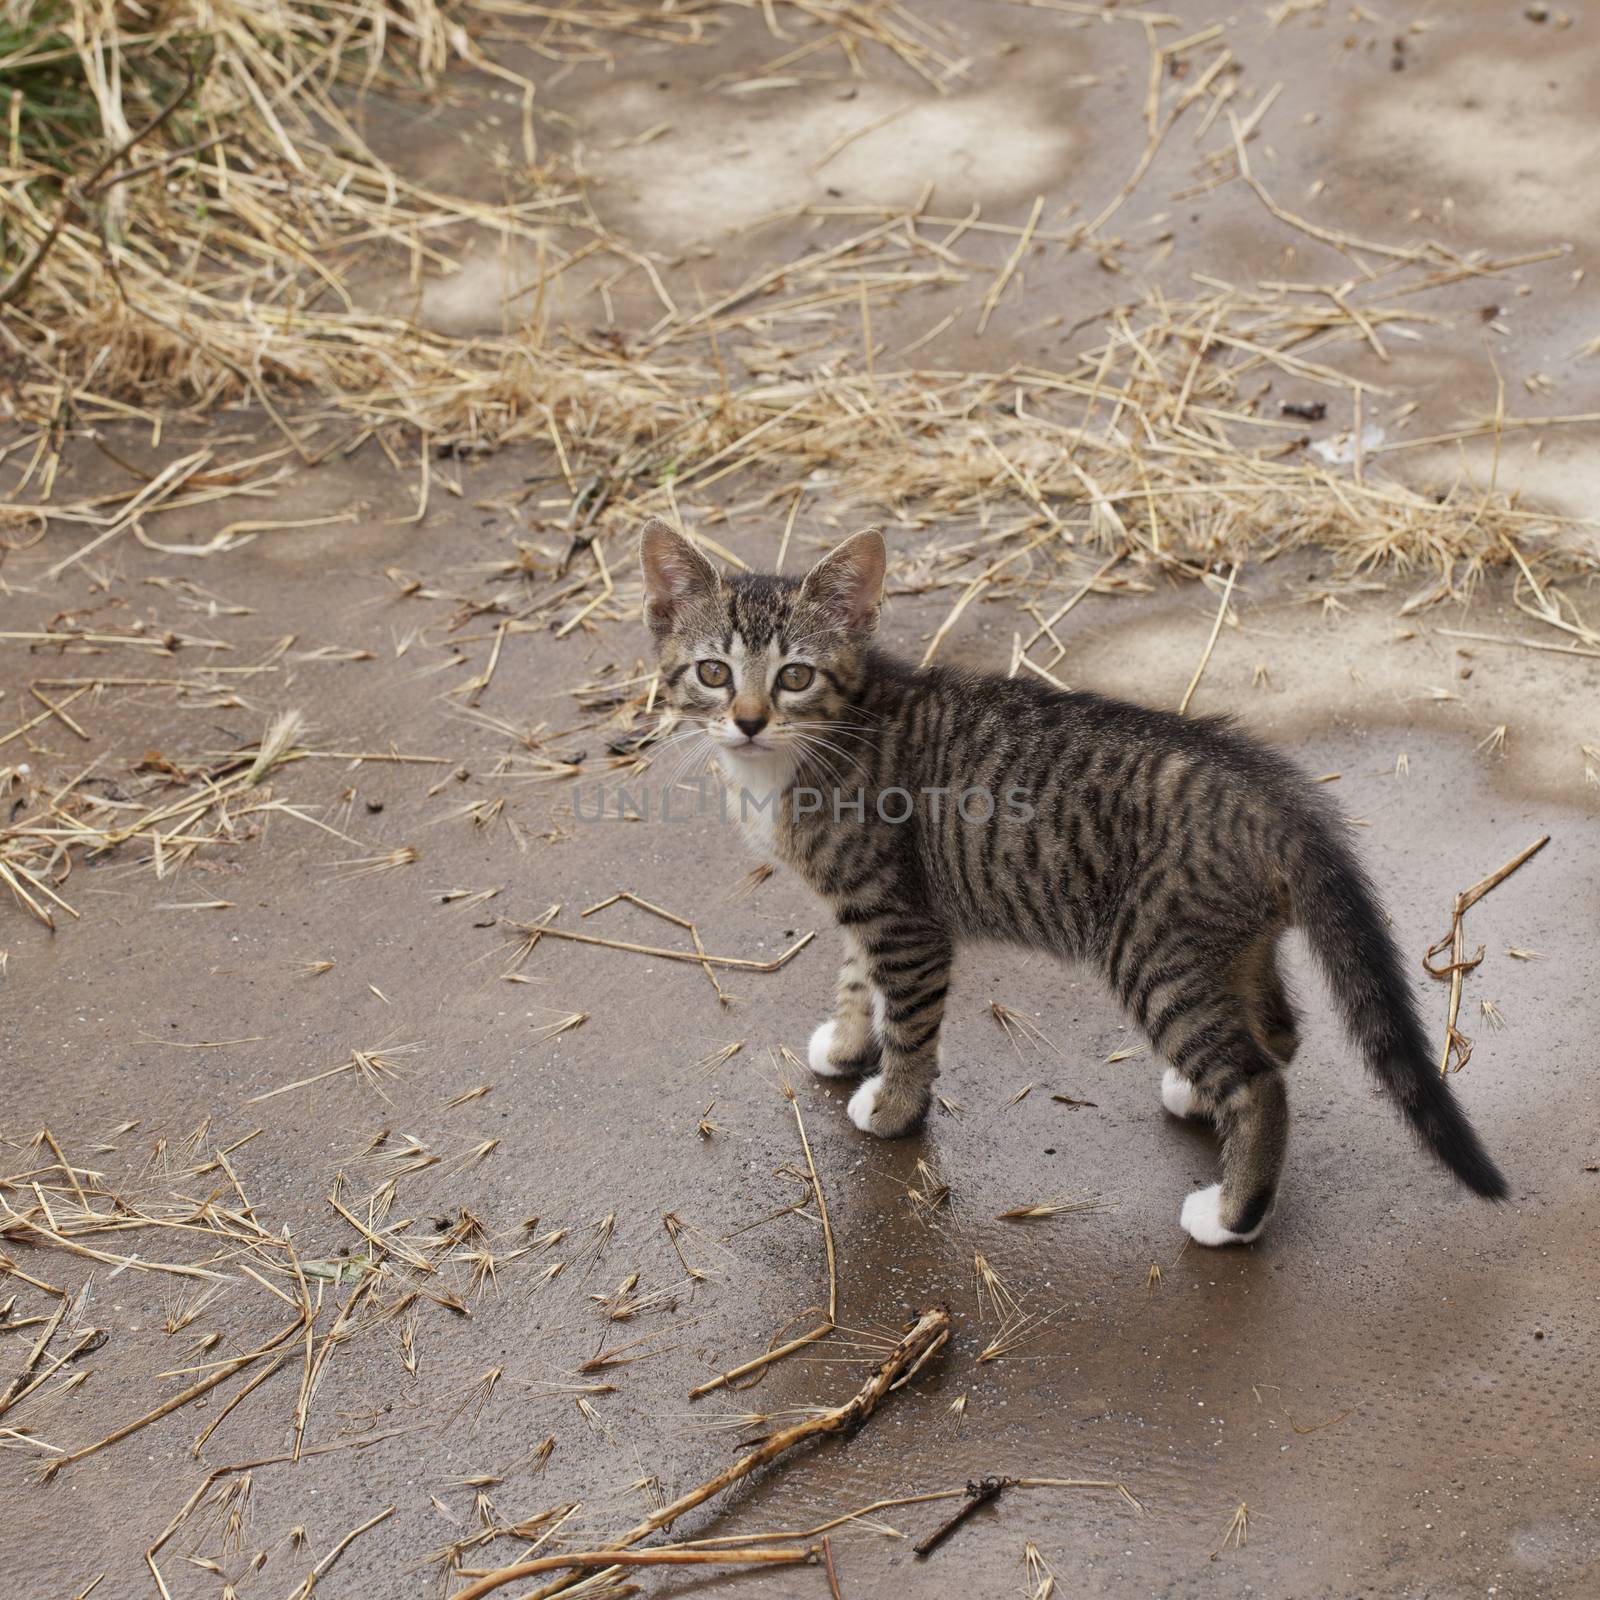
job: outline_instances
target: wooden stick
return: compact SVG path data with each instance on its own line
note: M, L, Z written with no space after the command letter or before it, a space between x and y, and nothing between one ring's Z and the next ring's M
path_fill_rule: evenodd
M830 1323L837 1322L837 1273L835 1244L823 1190L801 1116L798 1100L791 1091L789 1096L817 1204L824 1238L829 1285L827 1316Z
M822 1541L822 1549L826 1573L830 1591L830 1600L843 1600L839 1580L834 1561L830 1536L824 1535Z
M566 1568L602 1568L632 1566L683 1566L721 1564L785 1565L816 1564L820 1554L814 1547L801 1550L754 1549L714 1551L686 1548L663 1548L658 1550L573 1552L543 1557L490 1573L455 1595L450 1600L473 1600L517 1579Z
M357 1286L337 1314L333 1323L312 1357L310 1345L311 1322L307 1319L307 1365L296 1407L293 1424L294 1434L292 1459L300 1461L311 1401L323 1371L347 1332L350 1320L359 1305L369 1297L377 1281L376 1275L368 1274ZM303 1271L295 1259L297 1274L303 1283Z
M803 483L796 493L788 514L773 571L781 573L798 513L805 496L805 488Z
M197 1459L208 1438L242 1401L273 1376L289 1359L286 1355L275 1357L267 1366L236 1393L196 1438L190 1448L191 1457Z
M69 1303L69 1296L62 1292L57 1308L49 1319L24 1362L20 1371L0 1400L0 1415L9 1408L26 1382L31 1371L45 1351L64 1317Z
M1463 898L1458 894L1454 900L1451 931L1446 937L1451 946L1451 961L1444 971L1449 975L1450 985L1445 1042L1440 1063L1441 1077L1447 1076L1451 1068L1452 1054L1455 1059L1455 1070L1462 1070L1470 1059L1473 1047L1472 1040L1460 1032L1457 1026L1465 972L1476 968L1483 960L1484 950L1482 946L1470 961L1464 957Z
M821 1523L805 1529L755 1534L735 1534L709 1537L685 1542L698 1547L709 1548L741 1543L748 1544L810 1540L827 1535L831 1531L885 1510L964 1498L967 1492L964 1487L932 1491L877 1500L829 1518ZM1048 1478L1011 1478L1006 1480L1006 1488L1061 1488L1116 1491L1134 1512L1143 1513L1143 1505L1122 1482L1111 1480Z
M891 1352L850 1400L771 1435L763 1443L711 1478L659 1510L615 1541L613 1557L772 1461L816 1437L853 1432L869 1418L901 1377L949 1339L950 1315L940 1307L923 1311ZM454 1596L452 1600L475 1600L503 1585L529 1575L528 1566L499 1569ZM548 1600L572 1584L572 1578L565 1578L531 1592L523 1600Z
M4 1403L0 1403L0 1415L12 1405L19 1403L37 1389L58 1371L83 1354L99 1347L106 1342L107 1334L103 1329L91 1328L81 1336L74 1346L42 1368L23 1388L13 1390Z
M1334 229L1321 227L1289 211L1277 204L1251 170L1246 152L1243 131L1230 110L1228 116L1232 131L1240 178L1270 213L1281 222L1348 254L1351 250L1368 252L1406 263L1418 260L1430 253L1438 255L1438 248L1430 243L1404 247L1363 239Z
M92 1211L87 1196L78 1181L75 1170L67 1160L58 1142L49 1129L45 1127L42 1131L42 1137L49 1145L56 1157L57 1161L78 1197L82 1209L88 1214Z
M1494 872L1480 881L1461 896L1463 911L1469 909L1487 894L1538 853L1550 842L1550 835L1546 834Z
M473 707L477 705L482 694L492 680L501 652L506 634L511 624L511 618L500 623L495 632L491 651L485 670L466 685L468 692L466 704Z
M734 1534L708 1537L686 1542L696 1547L713 1548L733 1544L779 1543L813 1539L884 1510L961 1498L965 1492L962 1487L881 1499L834 1516L811 1528L755 1534Z
M32 1276L21 1269L13 1258L0 1250L0 1274L16 1277L41 1291L63 1299L68 1298L69 1292L65 1287L53 1285Z
M969 604L979 593L988 588L992 580L988 574L982 574L970 583L933 635L918 666L924 668L929 665L946 636Z
M834 1331L835 1325L830 1319L805 1335L801 1336L727 1371L688 1391L688 1399L697 1399L779 1360L827 1336Z
M437 1268L423 1256L398 1237L385 1238L379 1235L358 1220L335 1196L330 1194L327 1199L330 1206L370 1243L388 1255L397 1256L414 1269L430 1275L436 1272Z
M877 131L910 111L917 102L908 101L869 123L839 137L827 149L808 169L813 176L851 144Z
M965 1497L962 1504L913 1547L914 1556L925 1558L980 1508L998 1499L1008 1484L1007 1479L991 1476L966 1485Z
M728 998L705 957L705 951L696 926L693 922L654 904L628 891L621 891L580 912L580 917L584 918L620 901L625 901L688 931L701 958L701 964L721 1003L728 1004Z
M1003 292L1016 270L1030 242L1041 215L1044 199L1043 195L1037 195L1028 218L1006 263L984 296L977 326L978 335L983 334Z
M218 1282L227 1282L227 1275L188 1265L141 1260L137 1256L127 1257L96 1250L78 1243L36 1222L7 1206L8 1218L3 1225L6 1232L15 1227L25 1228L66 1251L121 1268L144 1272L157 1272Z
M287 759L345 759L364 762L388 762L392 763L448 765L451 758L390 752L375 752L330 750L297 752Z
M1587 650L1578 645L1564 646L1542 641L1444 628L1436 628L1435 632L1444 636L1461 638L1511 647L1518 647L1566 656L1591 659L1600 659L1600 650Z

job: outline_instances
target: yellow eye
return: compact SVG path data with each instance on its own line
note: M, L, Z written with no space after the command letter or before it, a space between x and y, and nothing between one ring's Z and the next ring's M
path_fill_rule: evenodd
M815 671L812 666L802 663L790 663L783 668L778 677L779 687L791 691L801 691L809 687L815 677Z
M697 671L700 681L708 687L718 688L727 686L731 678L731 670L727 663L717 660L701 660L697 665Z

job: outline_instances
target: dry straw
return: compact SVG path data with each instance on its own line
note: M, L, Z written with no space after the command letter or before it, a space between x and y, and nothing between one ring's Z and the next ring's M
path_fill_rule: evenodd
M1584 547L1583 530L1490 484L1408 489L1358 459L1352 474L1305 451L1306 429L1279 413L1277 393L1310 395L1356 442L1390 391L1342 371L1339 356L1357 347L1387 362L1391 343L1437 322L1428 294L1552 258L1557 246L1496 259L1426 240L1396 246L1316 227L1277 204L1245 155L1271 97L1214 157L1253 191L1278 226L1348 255L1358 268L1343 282L1240 286L1195 273L1188 298L1145 291L1106 314L1102 338L1058 370L1016 364L985 371L885 366L856 336L864 318L924 287L970 288L986 322L1034 248L1106 249L1103 228L1148 164L1094 220L1067 231L1041 226L1038 200L1021 221L938 216L922 197L899 208L805 205L782 217L854 230L797 261L756 268L744 283L692 311L674 301L650 252L606 230L587 203L582 173L539 146L531 83L489 60L473 39L479 18L537 14L547 25L536 48L555 58L605 60L618 39L698 40L745 8L463 6L464 25L431 0L349 7L181 0L135 30L121 9L67 0L60 29L29 22L0 34L0 68L36 84L6 179L5 344L24 363L23 414L40 420L31 488L48 490L62 446L48 418L140 415L248 398L275 419L286 443L245 475L260 487L281 474L283 454L310 461L368 438L415 452L418 520L427 512L435 451L473 454L515 439L550 447L588 558L537 605L555 607L558 633L630 612L607 541L690 489L700 496L737 474L773 490L792 518L807 477L824 473L837 502L883 508L919 527L977 525L980 538L928 547L913 583L959 590L958 606L1014 596L1085 547L1192 574L1209 564L1316 542L1356 566L1384 561L1433 570L1449 594L1495 562L1548 571ZM511 201L489 206L407 181L361 137L361 95L379 88L428 95L454 61L493 73L526 108ZM522 249L541 263L531 282L505 296L503 332L458 339L372 301L350 275L363 252L378 252L416 294L475 252ZM149 515L241 486L202 450L118 500L63 504L17 494L0 519L78 521L91 536L69 561L142 528ZM586 257L610 257L661 303L648 331L605 340L550 327L546 291ZM1152 24L1147 158L1179 118L1222 106L1232 87L1219 28L1157 44ZM941 92L959 65L954 42L899 10L775 4L829 22L828 45L883 47ZM1507 417L1503 406L1431 442L1501 435L1582 423L1585 416ZM960 237L981 232L1010 242L1000 276L958 254ZM504 646L538 609L501 619L468 703L488 688ZM796 319L824 331L810 361L789 349ZM236 523L197 554L283 523ZM1164 92L1161 70L1184 57L1202 65ZM729 336L741 340L742 379L720 353Z

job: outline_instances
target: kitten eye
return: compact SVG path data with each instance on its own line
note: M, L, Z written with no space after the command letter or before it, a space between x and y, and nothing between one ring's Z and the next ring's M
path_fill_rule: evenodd
M727 686L731 678L731 670L726 662L708 659L697 662L697 673L701 682L708 687L718 688Z
M809 687L815 677L815 670L812 666L802 663L792 663L785 666L778 675L778 683L781 688L791 691L801 691Z

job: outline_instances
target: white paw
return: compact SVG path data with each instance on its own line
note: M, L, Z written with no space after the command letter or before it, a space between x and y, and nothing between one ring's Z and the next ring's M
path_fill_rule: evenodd
M1164 1071L1160 1091L1161 1104L1173 1116L1184 1119L1191 1118L1201 1114L1203 1108L1200 1099L1193 1086L1176 1068L1169 1066Z
M847 1110L851 1120L861 1130L883 1139L896 1139L911 1133L922 1123L927 1109L927 1096L917 1099L914 1092L886 1099L884 1075L880 1072L864 1080L848 1102Z
M818 1076L832 1078L844 1075L828 1061L836 1029L835 1021L831 1019L817 1026L811 1035L808 1048L808 1063L812 1072Z
M1221 1246L1238 1243L1248 1243L1259 1237L1265 1224L1265 1219L1248 1233L1238 1233L1225 1228L1220 1221L1221 1184L1216 1184L1189 1194L1182 1205L1180 1216L1181 1225L1197 1243L1208 1246Z
M882 1084L882 1074L877 1074L864 1080L851 1097L847 1106L847 1113L854 1124L863 1131L874 1133L878 1131L873 1125L873 1119L877 1110Z
M817 1026L811 1036L808 1047L808 1063L814 1074L829 1079L860 1078L869 1065L876 1060L877 1052L875 1044L869 1039L862 1055L839 1062L834 1059L834 1046L837 1035L837 1023L831 1019Z

